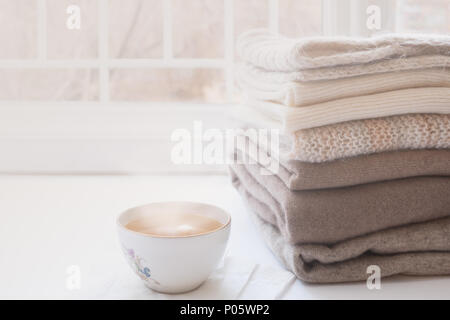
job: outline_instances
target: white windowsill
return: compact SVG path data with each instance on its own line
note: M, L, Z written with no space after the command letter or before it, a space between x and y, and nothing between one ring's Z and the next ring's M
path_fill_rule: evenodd
M115 217L122 211L128 208L154 201L179 200L206 202L222 207L232 215L232 227L228 255L235 257L245 257L257 264L281 270L282 266L269 250L248 217L247 210L239 195L232 187L228 177L220 176L31 176L2 176L0 180L0 210L2 217L0 228L0 258L4 261L0 275L0 298L89 298L107 292L111 281L119 281L120 275L132 275L119 249L115 232ZM343 284L311 285L296 280L280 298L287 299L398 299L438 299L449 298L450 277L405 277L383 279L381 290L368 290L364 282ZM78 264L81 272L81 289L73 291L66 290L67 273L66 267ZM143 298L145 288L139 284L128 287L131 298ZM263 292L259 295L271 300L275 293Z
M170 161L170 152L174 142L170 141L173 130L182 128L192 131L194 121L202 121L204 128L226 128L228 123L227 115L231 105L221 105L185 103L181 104L167 103L80 103L74 102L36 103L20 103L12 102L0 104L0 147L2 154L0 161L0 172L7 173L99 173L132 174L136 173L211 172L224 172L223 166L175 165Z

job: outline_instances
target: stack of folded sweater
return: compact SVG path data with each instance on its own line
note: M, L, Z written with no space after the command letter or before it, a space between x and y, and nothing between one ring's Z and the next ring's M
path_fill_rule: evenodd
M382 277L397 274L424 275L450 274L450 36L410 36L386 35L367 39L327 38L290 39L257 30L242 35L237 45L243 63L238 67L237 80L246 96L245 104L239 106L235 111L245 143L237 145L234 151L236 160L230 168L233 183L249 205L251 214L273 252L301 279L308 282L339 282L365 280L369 276L367 268L372 265L379 266ZM279 147L275 148L247 132L251 129L280 129ZM280 164L268 174L262 169L268 164L260 162L265 156Z

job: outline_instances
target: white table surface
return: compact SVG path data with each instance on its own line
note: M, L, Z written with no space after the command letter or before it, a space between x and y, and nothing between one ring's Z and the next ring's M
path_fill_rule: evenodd
M181 200L207 202L220 206L232 213L232 230L228 252L232 256L245 257L256 264L282 271L282 266L267 248L247 216L245 207L236 191L232 188L227 176L9 176L0 176L0 298L54 298L63 299L92 297L92 283L100 284L99 278L118 268L127 268L118 246L115 230L115 217L124 209L154 201ZM365 283L325 285L310 285L297 280L290 285L280 297L286 299L400 299L405 298L450 299L450 277L401 277L382 279L381 290L368 290ZM81 286L79 290L67 290L67 268L72 265L79 266L81 274ZM128 298L139 298L142 291L137 291ZM130 271L125 272L134 278ZM272 297L268 291L266 297Z

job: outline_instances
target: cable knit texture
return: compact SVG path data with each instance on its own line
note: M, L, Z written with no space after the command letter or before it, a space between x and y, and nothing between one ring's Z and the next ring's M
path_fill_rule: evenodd
M442 35L422 35L418 34L410 35L387 34L370 38L326 37L320 37L292 39L260 29L261 30L252 30L241 35L237 42L237 51L243 60L265 70L287 72L295 70L302 70L316 68L332 67L338 65L361 64L378 61L385 59L413 57L424 55L450 55L450 36Z
M304 130L300 130L294 133L293 146L288 158L309 162L322 162L365 154L369 154L387 151L410 149L450 148L450 115L420 114L406 115L347 122Z

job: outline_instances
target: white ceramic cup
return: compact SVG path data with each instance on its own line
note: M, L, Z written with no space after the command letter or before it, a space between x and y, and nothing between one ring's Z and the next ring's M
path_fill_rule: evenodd
M207 204L188 202L160 202L146 205L130 209L120 214L117 220L118 235L125 256L129 264L138 276L142 279L146 286L156 291L167 293L181 293L195 289L203 283L217 266L223 256L229 236L231 225L231 218L229 214L220 208ZM184 212L200 214L215 219L224 225L218 229L192 236L154 236L130 230L124 227L130 222L155 212L169 214Z

